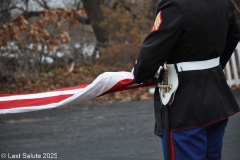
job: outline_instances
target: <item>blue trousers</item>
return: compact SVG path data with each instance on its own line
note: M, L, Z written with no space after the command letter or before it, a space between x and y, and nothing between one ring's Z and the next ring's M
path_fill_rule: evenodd
M228 121L228 119L226 119L219 122L214 123L206 126L190 129L177 131L170 131L170 140L171 156L171 160L221 160L221 154L222 150L223 138ZM166 147L165 133L163 133L162 143L164 156L164 160L166 160Z

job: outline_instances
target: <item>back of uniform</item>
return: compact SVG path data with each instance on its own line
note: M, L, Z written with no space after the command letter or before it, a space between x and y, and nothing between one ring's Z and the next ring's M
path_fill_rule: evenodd
M161 0L157 9L156 19L151 33L145 39L141 46L137 61L134 67L134 76L137 83L143 82L153 78L159 67L166 63L177 65L183 62L198 62L204 65L205 61L219 58L218 65L205 69L192 70L189 64L187 70L176 67L179 83L173 103L169 106L170 128L172 137L171 142L176 145L172 148L172 158L181 159L220 159L221 155L222 139L227 122L228 117L240 111L239 107L232 93L227 84L223 71L223 69L231 56L239 40L239 31L235 20L234 7L232 3L228 0ZM211 150L211 144L216 144L215 150ZM174 151L179 157L174 157Z
M161 0L158 6L156 21L161 22L156 29L147 36L142 45L134 69L135 82L140 83L150 79L154 76L160 66L166 61L173 64L181 62L202 61L220 57L220 65L206 70L178 72L179 84L174 101L170 108L170 126L172 130L175 130L200 126L215 122L228 117L239 111L239 107L226 82L223 71L226 64L234 50L239 40L239 34L238 27L235 21L234 8L232 4L229 0L203 0L199 1L189 0Z

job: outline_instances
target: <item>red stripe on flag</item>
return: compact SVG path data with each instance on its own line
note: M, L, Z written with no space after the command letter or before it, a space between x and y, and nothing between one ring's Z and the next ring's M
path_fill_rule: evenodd
M145 87L152 86L156 84L156 79L154 78L149 81L142 83L144 84L139 84L134 86L130 86L136 83L135 82L134 79L129 79L123 80L114 85L112 88L103 94L101 95L100 96L113 92L128 90L137 88L141 87Z
M53 91L66 91L67 90L81 89L81 88L84 88L87 87L89 84L79 85L79 86L68 87L68 88L60 88L60 89L53 90ZM51 90L52 91L52 90Z
M112 92L126 90L126 87L135 83L133 79L126 79L121 81L120 81L117 83L110 89L106 92L101 95L104 95Z
M18 100L14 100L10 101L2 102L1 103L0 109L3 109L18 108L32 106L36 106L45 105L53 103L57 103L73 95L71 94L67 94L69 95L62 95L50 97L44 98L30 99Z
M85 85L74 86L72 87L62 88L54 90L44 91L47 92L62 91L64 91L78 89L84 88L88 86L90 84L83 84ZM19 93L13 94L0 94L0 97L12 96L19 95L34 94L41 93L45 93L43 92L32 92L30 93L21 93L17 94Z

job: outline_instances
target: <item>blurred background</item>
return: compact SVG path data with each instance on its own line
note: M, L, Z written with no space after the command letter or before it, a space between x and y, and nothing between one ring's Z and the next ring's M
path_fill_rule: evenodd
M159 0L97 0L1 0L0 3L0 93L36 92L50 90L82 84L89 83L98 75L105 71L131 71L140 46L143 39L150 31L155 17L155 10Z

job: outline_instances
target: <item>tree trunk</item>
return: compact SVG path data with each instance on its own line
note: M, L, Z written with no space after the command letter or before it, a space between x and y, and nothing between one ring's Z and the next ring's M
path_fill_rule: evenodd
M91 22L91 24L93 28L96 38L98 42L98 43L103 44L107 41L108 37L108 33L106 28L104 28L100 27L100 23L103 21L104 17L103 13L101 9L101 6L104 2L104 0L82 0L83 2L84 9L85 9L88 16Z

